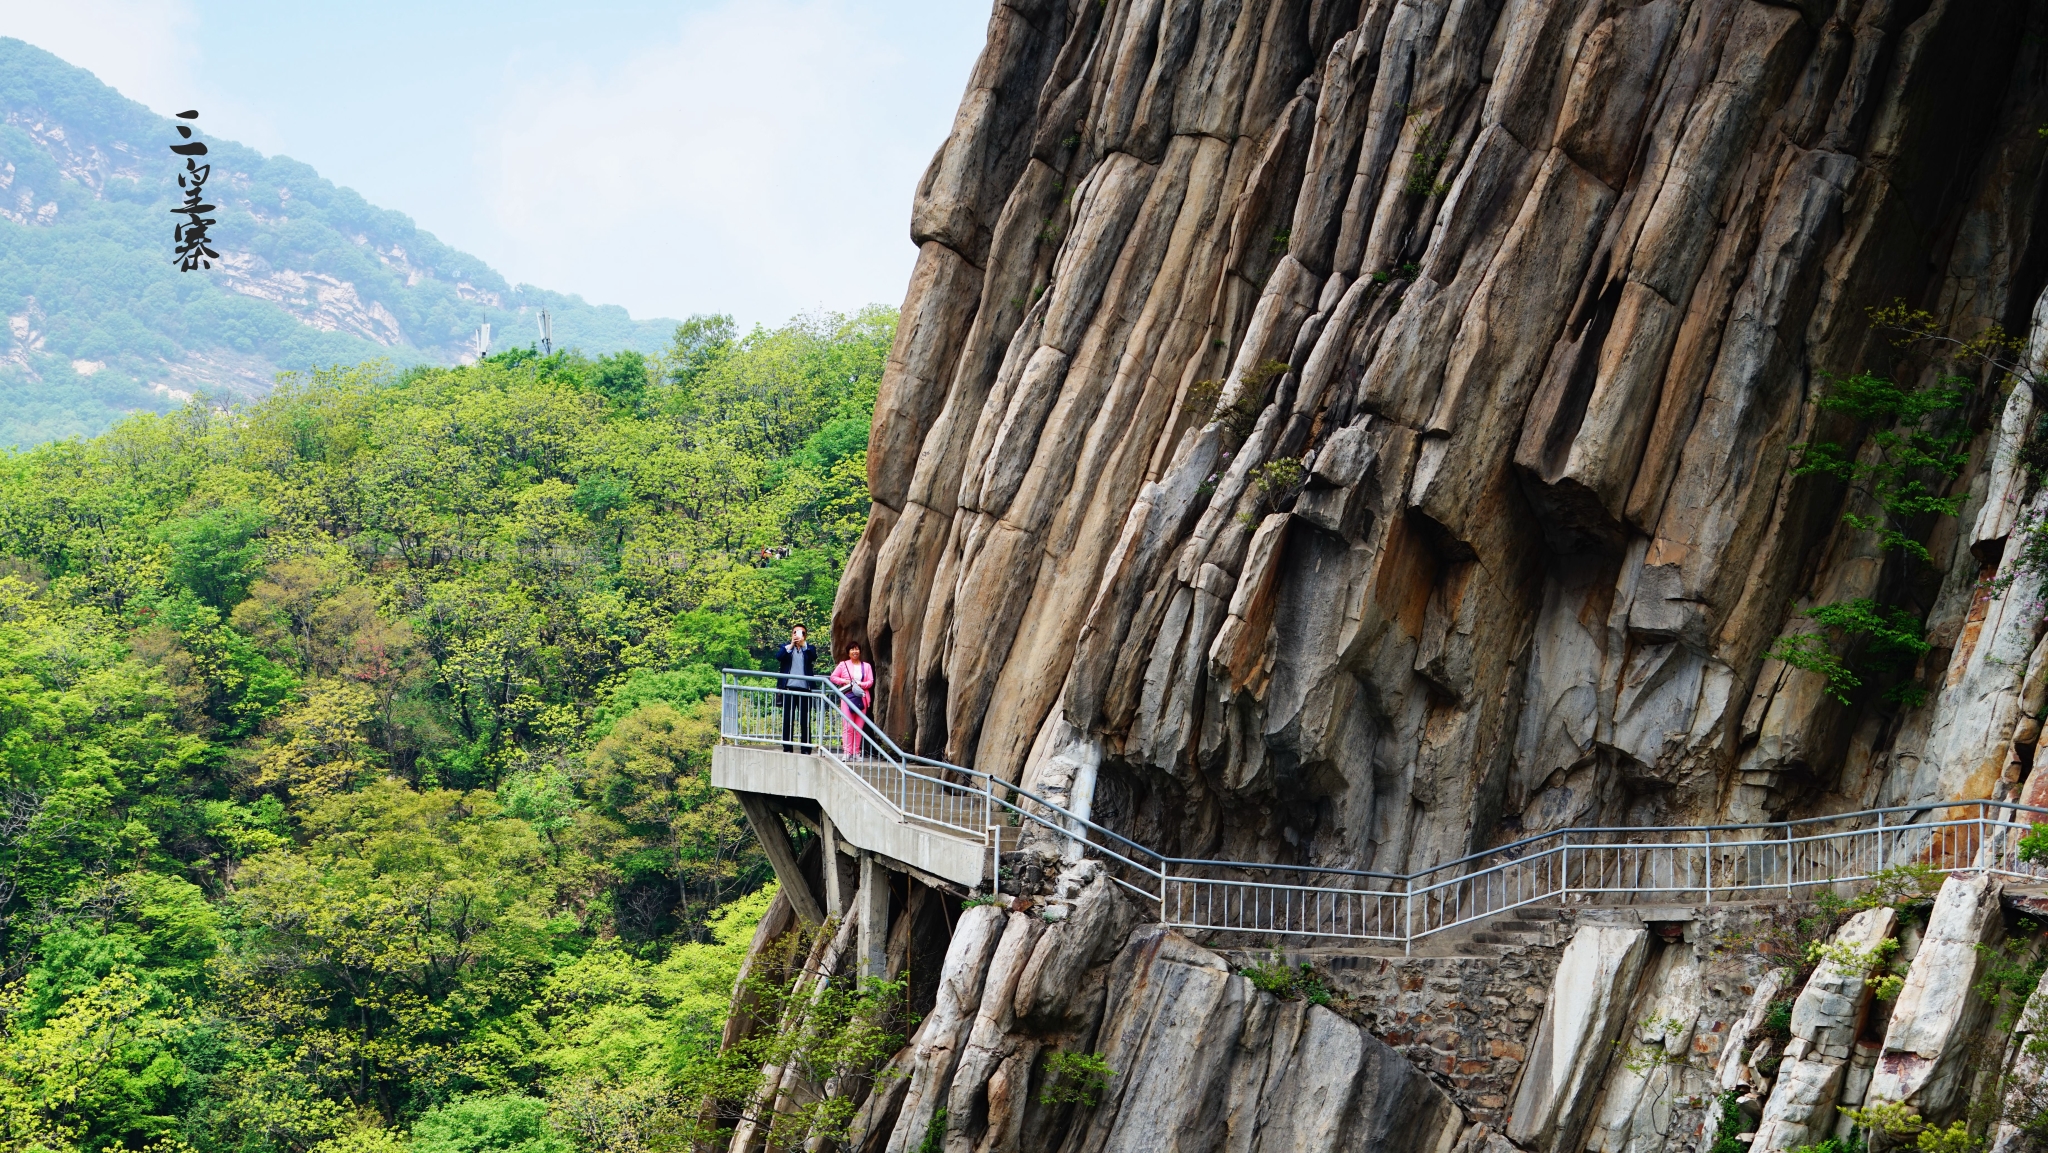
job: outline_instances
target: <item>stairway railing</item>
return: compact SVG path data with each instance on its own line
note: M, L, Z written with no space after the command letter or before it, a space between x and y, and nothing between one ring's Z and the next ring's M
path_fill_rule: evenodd
M2020 860L2018 840L2037 822L2048 821L2048 809L1987 800L1924 803L1773 823L1682 827L1572 828L1541 833L1408 874L1167 856L1016 785L978 771L906 753L827 679L728 669L723 678L721 738L730 743L779 746L821 755L869 788L904 820L985 844L988 884L1000 875L1002 853L1027 831L1048 837L1068 855L1093 854L1109 863L1112 880L1159 910L1160 921L1178 928L1408 943L1541 901L1660 896L1674 903L1702 903L1776 891L1790 897L1824 887L1872 879L1890 867L1919 863L1941 872L1982 870L2025 883L2048 883L2048 867ZM846 740L845 720L856 721L855 741Z

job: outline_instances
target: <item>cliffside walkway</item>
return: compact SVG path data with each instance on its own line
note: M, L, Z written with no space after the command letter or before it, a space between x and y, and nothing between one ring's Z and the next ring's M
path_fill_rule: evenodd
M1563 901L1689 903L1810 895L1822 887L1870 879L1889 867L1921 862L1943 872L1982 870L2022 884L2048 884L2048 868L2019 859L2018 841L2048 810L1986 799L1876 809L1772 824L1681 827L1574 828L1550 831L1409 874L1166 856L1017 786L971 769L905 753L871 725L854 756L843 746L840 691L820 678L805 692L777 689L777 675L729 669L724 676L720 744L714 753L713 782L739 793L757 827L764 822L763 796L815 802L837 836L853 847L968 888L994 887L1003 854L1031 842L1077 860L1083 853L1106 862L1115 881L1174 928L1277 936L1324 937L1405 945L1528 905ZM783 751L785 715L793 712L796 738L808 709L813 743ZM786 842L767 848L785 880L796 867Z

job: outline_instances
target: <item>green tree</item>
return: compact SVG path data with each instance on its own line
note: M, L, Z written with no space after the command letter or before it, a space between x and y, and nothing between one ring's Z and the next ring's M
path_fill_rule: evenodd
M171 1113L186 1074L171 1044L184 1026L176 1014L152 1007L153 998L130 973L114 972L68 1001L38 1027L23 1027L15 994L0 996L0 1020L7 1020L5 1035L0 1035L0 1147L56 1153L142 1146L171 1135L177 1122Z
M207 604L224 613L244 596L264 558L264 543L258 539L269 519L261 510L248 504L210 509L196 515L166 522L151 532L154 538L167 546L171 554L166 575L171 584L183 587Z
M1844 414L1870 430L1866 445L1853 453L1838 442L1817 440L1793 446L1793 475L1831 477L1876 507L1876 514L1847 510L1841 519L1851 527L1874 534L1882 548L1902 554L1907 564L1927 564L1933 557L1922 539L1933 516L1957 516L1967 494L1948 491L1968 461L1969 426L1958 416L1970 393L1971 382L1965 377L1941 376L1935 384L1914 388L1866 371L1842 378L1822 373L1818 410ZM1811 607L1800 613L1821 628L1779 636L1766 656L1826 678L1826 692L1846 706L1867 675L1895 675L1929 650L1921 620L1923 609L1859 598ZM1870 310L1876 324L1904 333L1904 343L1919 343L1928 337L1901 307ZM1901 680L1887 690L1886 699L1911 706L1921 702L1925 690Z
M706 315L694 315L677 325L667 357L669 380L676 385L689 386L730 349L738 335L732 317L724 314Z
M571 1144L548 1127L546 1102L538 1098L516 1094L470 1094L423 1114L413 1126L410 1153L572 1153Z
M864 441L894 319L879 310L704 338L696 375L674 384L666 360L629 406L597 386L608 360L517 350L462 369L351 365L290 376L265 401L130 418L102 437L0 455L0 972L14 976L0 1028L0 1148L33 1141L96 1150L182 1142L197 1153L396 1153L423 1121L545 1104L551 1125L573 1143L659 1144L693 1132L702 1090L753 1091L765 1049L720 1056L718 1027L771 876L730 797L708 784L719 666L752 665L793 619L820 625L867 508ZM844 989L837 1025L811 1030L821 1070L846 1057L856 990Z
M601 357L591 378L591 387L616 403L631 407L638 404L647 390L649 370L645 360L639 352L628 350L613 355Z
M489 794L413 790L385 781L356 793L326 797L304 817L311 838L302 852L273 851L247 862L230 903L246 943L223 971L229 996L260 1027L307 1055L325 1091L393 1120L419 1105L469 1090L531 1079L522 1062L499 1047L523 1045L511 1023L552 965L560 932L550 914L553 871L540 839L525 822L504 815Z
M588 755L585 788L600 813L619 824L625 834L615 866L625 875L670 878L678 908L677 921L694 929L711 908L762 882L764 862L730 793L711 784L708 764L717 733L719 699L711 696L694 704L686 714L665 701L651 701L622 718Z

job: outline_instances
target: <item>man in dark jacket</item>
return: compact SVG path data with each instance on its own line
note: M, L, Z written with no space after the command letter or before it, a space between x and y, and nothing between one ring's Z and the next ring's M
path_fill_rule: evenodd
M806 678L816 675L816 647L808 643L806 629L800 624L793 628L790 642L777 650L780 678L776 686L782 691L778 696L782 711L782 750L809 752L813 743L813 683Z

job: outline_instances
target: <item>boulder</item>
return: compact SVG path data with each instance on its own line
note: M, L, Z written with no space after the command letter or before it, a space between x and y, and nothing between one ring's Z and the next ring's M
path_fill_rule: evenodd
M1561 957L1543 1017L1532 1044L1507 1127L1507 1137L1519 1146L1543 1153L1578 1150L1580 1134L1590 1120L1601 1080L1613 1055L1613 1042L1627 1022L1649 947L1648 929L1585 923L1579 927Z
M1964 1104L1967 1074L1983 1053L1978 1037L1991 1009L1974 989L1988 960L1978 946L1997 943L2003 936L2002 884L1991 876L1954 874L1944 882L1891 1016L1879 1061L1866 1094L1866 1102L1902 1102L1933 1122L1945 1121Z

